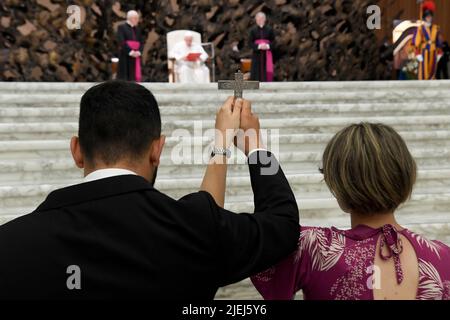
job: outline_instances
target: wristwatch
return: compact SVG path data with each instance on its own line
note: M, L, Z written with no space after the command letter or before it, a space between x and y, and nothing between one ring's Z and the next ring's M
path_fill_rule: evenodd
M228 148L221 148L213 147L212 150L211 154L211 158L217 155L226 156L228 158L232 157L231 156L231 150Z

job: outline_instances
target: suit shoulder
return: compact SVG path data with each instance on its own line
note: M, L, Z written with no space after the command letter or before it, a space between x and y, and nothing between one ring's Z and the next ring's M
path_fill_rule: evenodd
M46 228L47 224L44 222L46 215L34 211L34 212L21 216L4 224L0 226L0 244L7 244L12 242L15 238L19 238L23 241L28 238L29 239L34 239L39 234L45 233Z
M178 200L178 201L181 205L185 205L192 208L196 209L200 208L205 209L210 209L212 204L211 200L214 201L209 193L204 191L200 191L198 192L192 193L185 196Z
M175 211L184 213L197 214L203 214L211 211L214 201L209 193L202 191L191 193L184 196L177 200L155 189L152 194L157 198L159 203L164 203L172 207Z
M206 192L201 191L189 194L176 201L175 209L177 221L187 228L192 230L196 230L199 234L206 234L211 237L215 232L218 219L218 211L217 206L211 196Z
M23 224L31 221L34 219L35 219L36 213L36 211L33 211L33 212L26 214L20 216L1 225L0 226L0 232L2 232L4 230L15 228Z

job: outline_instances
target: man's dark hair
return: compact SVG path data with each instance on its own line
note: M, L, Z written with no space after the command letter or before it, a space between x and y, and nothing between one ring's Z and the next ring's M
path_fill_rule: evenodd
M80 147L87 160L95 163L100 160L107 165L116 164L119 160L126 159L132 161L139 158L155 139L159 138L161 134L161 118L157 102L152 93L144 87L135 82L118 81L109 81L93 86L83 96L80 104L79 131Z

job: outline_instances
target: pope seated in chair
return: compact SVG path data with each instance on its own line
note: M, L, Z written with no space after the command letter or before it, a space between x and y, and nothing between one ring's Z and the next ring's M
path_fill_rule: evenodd
M200 44L193 42L193 34L190 32L186 32L184 36L184 40L176 44L170 55L171 57L175 58L175 62L176 82L185 83L210 83L210 76L208 67L205 65L205 61L208 59L208 55Z

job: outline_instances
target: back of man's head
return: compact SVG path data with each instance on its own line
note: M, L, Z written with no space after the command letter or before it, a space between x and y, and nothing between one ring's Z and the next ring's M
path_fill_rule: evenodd
M144 87L134 82L116 81L108 81L90 88L82 97L80 106L79 127L79 144L85 160L95 166L100 163L109 166L124 161L132 163L144 156L153 141L161 137L161 118L157 102L152 93Z

